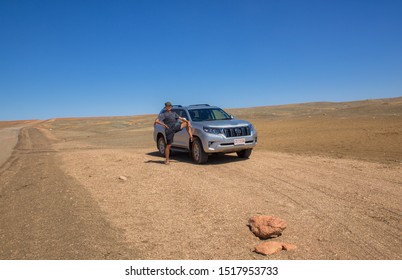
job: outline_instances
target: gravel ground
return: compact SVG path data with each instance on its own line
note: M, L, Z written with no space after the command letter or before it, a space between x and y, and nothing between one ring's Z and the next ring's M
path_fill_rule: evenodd
M207 165L193 165L187 154L175 154L169 166L164 165L154 148L140 143L137 147L120 148L108 138L93 132L89 138L85 136L85 129L68 139L59 137L67 133L50 131L42 126L22 128L15 152L0 171L0 259L402 259L401 221L402 205L402 173L400 164L387 164L319 156L294 155L256 149L249 160L241 160L233 155L213 156ZM288 227L277 240L296 244L297 250L266 257L253 252L253 247L262 242L252 234L246 224L249 217L257 214L272 214L287 221ZM149 134L146 129L138 135ZM120 180L119 176L125 176L128 180Z

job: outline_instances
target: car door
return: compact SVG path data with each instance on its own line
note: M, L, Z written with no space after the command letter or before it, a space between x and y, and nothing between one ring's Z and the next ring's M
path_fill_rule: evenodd
M188 148L189 138L186 128L183 128L181 131L177 132L174 136L173 142L173 146L175 146L183 148ZM189 116L188 118L186 111L182 109L172 109L173 112L177 113L180 117L185 118L188 120L189 120Z

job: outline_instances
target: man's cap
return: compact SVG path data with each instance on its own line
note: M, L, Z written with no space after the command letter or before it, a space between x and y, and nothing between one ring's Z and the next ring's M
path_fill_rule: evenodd
M172 103L171 102L167 102L166 101L165 106L172 106Z

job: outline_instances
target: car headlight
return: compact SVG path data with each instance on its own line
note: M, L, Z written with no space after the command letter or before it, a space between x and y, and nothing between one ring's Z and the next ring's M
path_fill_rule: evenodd
M220 128L204 127L203 130L208 133L215 134L224 134L223 130L224 129Z
M251 124L249 125L250 131L254 131L255 130L253 125Z

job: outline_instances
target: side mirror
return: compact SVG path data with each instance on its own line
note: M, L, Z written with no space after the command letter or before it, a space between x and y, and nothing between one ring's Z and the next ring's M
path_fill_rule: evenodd
M232 115L229 116L231 117L229 118L234 119L234 116Z

